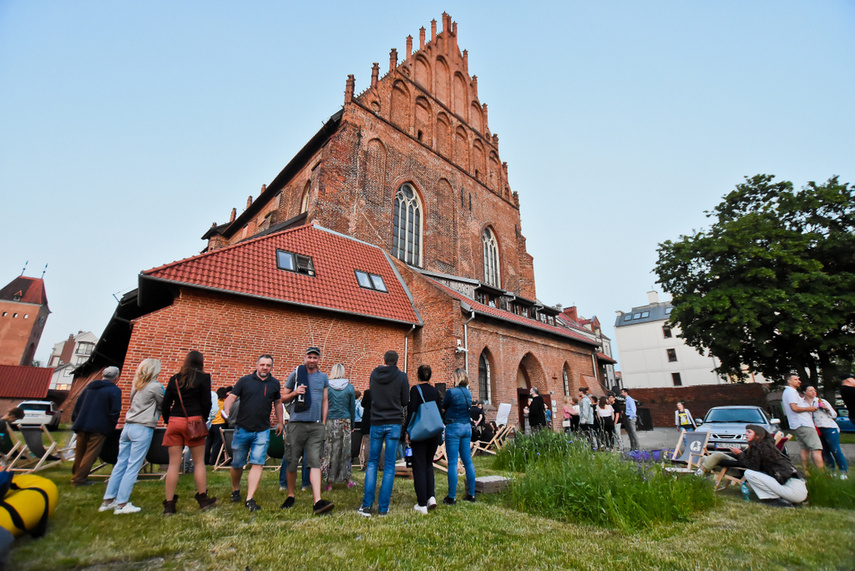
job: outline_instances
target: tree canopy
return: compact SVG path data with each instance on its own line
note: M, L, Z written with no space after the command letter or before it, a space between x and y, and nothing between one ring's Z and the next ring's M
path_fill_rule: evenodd
M822 185L811 182L797 192L790 181L775 182L772 175L757 175L736 186L707 217L713 220L711 228L658 245L657 280L672 296L671 322L679 326L686 343L715 357L720 364L716 372L744 378L743 365L772 381L781 382L789 371L796 370L815 385L820 377L836 381L837 364L855 359L855 185L841 184L835 176Z

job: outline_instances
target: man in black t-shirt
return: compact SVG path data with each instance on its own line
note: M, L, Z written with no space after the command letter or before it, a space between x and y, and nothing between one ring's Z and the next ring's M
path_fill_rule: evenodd
M256 371L239 379L224 403L223 409L228 416L236 399L240 398L232 444L233 456L230 473L232 486L231 502L240 502L240 483L244 467L247 463L251 464L245 507L251 511L257 511L261 509L253 498L261 478L269 444L271 407L275 409L277 421L276 434L281 435L283 431L283 408L280 391L280 382L271 375L273 364L272 356L265 354L257 358Z

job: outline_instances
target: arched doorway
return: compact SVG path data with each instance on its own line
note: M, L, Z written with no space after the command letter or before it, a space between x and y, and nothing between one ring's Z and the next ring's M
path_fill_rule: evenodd
M542 366L538 360L530 351L521 360L518 366L516 378L517 386L517 394L518 426L522 427L526 427L526 417L523 409L528 405L529 392L532 387L537 387L546 405L551 408L551 400L546 380L546 376Z

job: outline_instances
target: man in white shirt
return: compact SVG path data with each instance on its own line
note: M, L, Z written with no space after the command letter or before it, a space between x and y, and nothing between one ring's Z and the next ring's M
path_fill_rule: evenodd
M802 385L798 374L792 373L787 378L787 387L783 392L782 405L790 427L796 436L801 448L800 452L804 470L807 471L809 453L816 467L823 469L824 465L822 457L822 445L814 423L812 413L818 409L814 406L809 406L800 397L797 389Z

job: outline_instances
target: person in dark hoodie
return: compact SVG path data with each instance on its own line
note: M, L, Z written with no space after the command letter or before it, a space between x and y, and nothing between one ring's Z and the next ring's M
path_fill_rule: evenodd
M370 375L369 388L371 395L370 423L370 446L368 464L366 471L364 492L362 504L358 511L361 516L370 517L375 497L378 470L381 450L385 445L384 470L378 503L379 515L386 515L389 509L395 474L396 449L401 436L404 417L403 409L407 406L409 399L409 382L406 374L397 368L398 354L390 350L384 354L384 365L374 369Z
M72 413L72 429L77 435L75 458L72 469L72 486L84 486L93 484L88 479L88 475L103 446L107 436L115 429L121 413L121 390L115 385L121 371L116 366L110 366L103 370L103 379L90 382L79 395Z

